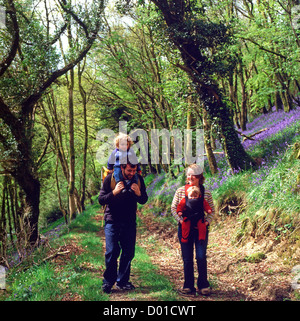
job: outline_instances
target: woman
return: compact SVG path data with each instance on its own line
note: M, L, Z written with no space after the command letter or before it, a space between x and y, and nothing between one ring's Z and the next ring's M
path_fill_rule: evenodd
M184 266L184 285L182 290L180 290L181 294L186 295L195 295L196 291L194 284L194 268L193 251L195 246L197 269L198 267L197 291L199 294L206 295L210 295L210 286L207 277L207 265L206 254L208 239L208 228L214 216L215 212L214 206L211 193L206 189L204 193L204 198L208 203L212 210L211 213L205 216L205 223L207 227L206 236L205 240L199 240L197 227L194 227L190 232L188 242L184 243L181 241L182 237L182 230L181 225L183 221L181 217L177 215L177 206L185 195L186 186L181 186L175 193L171 207L172 214L178 222L178 235L181 246L182 255ZM196 164L192 164L187 169L186 175L187 177L187 185L196 186L203 190L204 177L202 168Z

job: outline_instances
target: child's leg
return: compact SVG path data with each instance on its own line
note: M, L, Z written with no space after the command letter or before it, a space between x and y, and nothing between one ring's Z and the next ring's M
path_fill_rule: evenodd
M206 226L205 221L204 223L202 219L201 219L197 222L197 226L199 235L199 240L205 240L206 236Z
M135 183L136 184L138 184L138 177L137 172L130 181L128 181L127 185L126 183L126 188L129 189L130 189L131 185Z
M188 242L188 238L190 231L191 225L191 221L189 220L185 217L183 220L182 225L182 236L181 241L182 243L186 243Z
M114 176L116 183L117 183L124 180L120 166L114 166Z

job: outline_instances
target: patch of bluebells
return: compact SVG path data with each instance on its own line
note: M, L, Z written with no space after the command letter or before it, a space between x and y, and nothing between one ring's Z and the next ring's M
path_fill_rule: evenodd
M247 152L251 152L261 143L265 153L258 170L253 173L250 178L251 184L260 185L273 169L277 167L283 153L287 148L290 140L299 135L299 130L295 132L294 130L286 130L300 120L300 107L297 107L288 113L281 111L265 114L258 117L247 125L247 131L242 132L247 135L250 135L264 128L268 128L267 130L254 136L254 140L247 140L242 144ZM219 166L217 175L206 179L205 184L206 188L212 191L219 188L232 176L239 171L232 173L225 159L225 155L217 155L216 159ZM269 148L265 145L268 139ZM272 194L272 190L268 191ZM300 124L298 128L300 129Z
M165 174L161 175L157 175L155 178L148 187L147 190L148 197L150 198L154 196L154 192L155 192L154 190L161 181L165 178Z
M274 111L271 113L261 115L251 122L247 124L247 131L243 131L245 135L250 135L264 128L268 128L267 130L254 136L254 140L247 139L243 144L244 147L247 152L251 152L260 144L267 144L265 139L268 139L269 149L262 145L265 153L258 170L252 173L249 179L251 184L259 186L265 179L273 169L277 167L283 154L292 138L299 135L299 131L290 130L286 130L300 120L300 108L299 106L288 113L281 111ZM239 172L239 171L232 172L228 165L224 155L217 154L216 159L217 163L219 166L217 175L207 178L205 182L205 188L211 191L219 189L228 179ZM163 187L157 188L157 186L161 180L165 178L165 174L163 175L158 175L152 182L147 189L148 197L160 198L166 202L170 200L171 201L177 189L182 185L179 180L169 185L167 181ZM163 216L167 215L167 210L157 213ZM268 193L273 194L273 190L271 188ZM152 205L148 206L154 210Z
M55 239L59 237L64 229L66 228L66 224L64 223L62 223L60 224L54 228L44 233L44 236L48 238L49 241L53 239Z
M273 136L282 131L296 122L300 120L300 107L296 107L296 108L288 113L281 111L271 113L262 115L257 118L251 123L246 127L248 127L247 131L242 132L246 135L250 135L264 128L268 128L267 130L260 133L254 136L254 140L247 139L243 144L244 148L249 151L253 149L254 146L268 138L268 137ZM297 132L292 136L299 135L299 132Z
M152 182L147 189L147 193L149 198L153 197L156 198L167 199L165 198L173 197L175 192L180 186L180 182L172 182L172 184L168 186L168 182L164 183L163 187L162 188L154 189L157 188L157 184L165 177L165 174L161 175L158 175Z

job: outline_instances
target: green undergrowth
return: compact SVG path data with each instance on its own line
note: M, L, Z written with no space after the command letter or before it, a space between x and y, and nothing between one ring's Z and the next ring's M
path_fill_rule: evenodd
M90 301L110 301L110 295L103 293L101 288L102 284L102 276L105 268L103 240L102 221L94 218L102 208L96 204L89 207L66 227L61 219L53 224L56 234L48 234L49 240L49 245L41 246L32 253L25 262L9 270L7 275L6 290L0 299L10 301L60 301L64 300L73 301L77 300ZM133 283L137 286L135 291L120 293L120 300L123 296L129 299L146 300L176 300L176 295L168 279L161 275L157 267L152 264L150 258L145 249L136 245L136 254L132 264ZM58 255L56 259L46 257L59 250L62 254ZM41 233L48 233L52 231L51 224ZM52 251L46 251L51 247Z

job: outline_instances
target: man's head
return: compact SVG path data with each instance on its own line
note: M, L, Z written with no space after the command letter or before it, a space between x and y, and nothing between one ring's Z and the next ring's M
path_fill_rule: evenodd
M126 163L128 164L121 164L121 168L122 174L124 178L124 179L128 179L131 180L136 173L137 169L137 165L134 165L130 163Z

